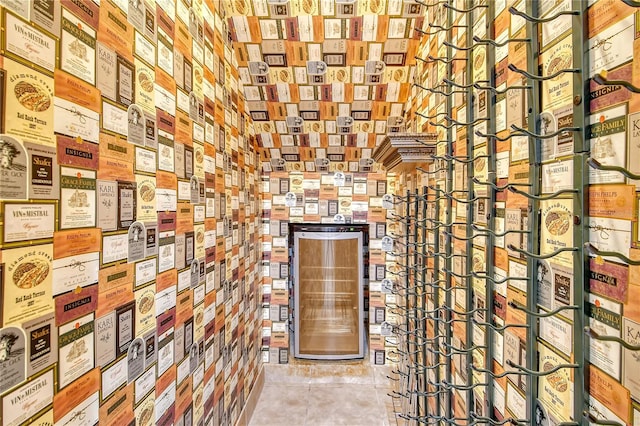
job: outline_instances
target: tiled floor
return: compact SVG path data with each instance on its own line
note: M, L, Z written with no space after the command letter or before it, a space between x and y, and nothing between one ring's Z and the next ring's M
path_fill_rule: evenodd
M391 368L369 365L368 361L352 362L317 362L311 363L295 361L287 365L265 365L265 384L248 426L278 425L285 426L309 426L336 425L359 426L397 426L393 413L392 398L387 395L390 390L390 382L387 376Z

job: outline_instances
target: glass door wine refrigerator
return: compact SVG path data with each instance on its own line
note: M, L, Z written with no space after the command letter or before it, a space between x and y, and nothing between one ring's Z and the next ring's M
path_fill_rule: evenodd
M294 335L294 356L298 358L321 359L351 359L364 357L364 296L365 258L368 247L368 225L344 225L290 224L290 236L293 241L292 262Z

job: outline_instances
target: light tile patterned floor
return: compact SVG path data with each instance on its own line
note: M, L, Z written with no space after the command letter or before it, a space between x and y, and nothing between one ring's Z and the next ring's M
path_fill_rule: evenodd
M265 426L269 425L290 426L327 426L331 425L360 426L396 426L396 421L393 413L392 398L387 395L390 390L390 382L387 377L390 367L369 366L368 362L330 363L295 362L287 365L265 365L265 384L250 422L248 426Z

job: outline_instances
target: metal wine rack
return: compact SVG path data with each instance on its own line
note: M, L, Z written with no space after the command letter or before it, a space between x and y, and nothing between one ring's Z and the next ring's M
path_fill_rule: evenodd
M609 6L624 13L598 29L605 35L593 35L597 4L580 1L425 1L426 23L415 31L424 41L418 53L412 104L409 109L418 131L439 133L436 151L428 167L418 169L408 190L395 196L387 220L401 224L402 234L392 235L395 249L388 254L397 264L388 271L397 303L387 307L400 318L392 328L399 347L394 353L396 389L392 392L399 424L516 425L637 424L640 420L639 396L625 387L632 372L620 358L640 351L639 335L628 337L622 333L632 296L629 289L619 300L590 283L599 277L593 266L605 264L624 270L640 265L640 257L634 250L621 252L606 238L619 238L621 231L601 220L593 220L589 195L608 183L593 176L599 172L618 174L611 181L635 185L640 175L627 167L598 160L603 157L598 125L612 120L600 106L596 115L591 110L590 86L600 86L635 96L640 90L633 82L609 77L606 71L593 73L590 60L607 69L606 53L593 53L594 48L609 49L616 20L639 18L640 2L625 0ZM637 229L638 203L634 186L634 214L628 220L629 231ZM512 109L522 108L521 120L502 112L509 102ZM601 325L600 313L612 321L608 328ZM630 238L627 244L637 246L638 238ZM611 403L604 388L611 389Z

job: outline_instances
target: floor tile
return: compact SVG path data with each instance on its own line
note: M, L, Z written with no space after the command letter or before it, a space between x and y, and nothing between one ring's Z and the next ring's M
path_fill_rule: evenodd
M359 425L370 425L383 424L387 417L384 406L379 405L375 389L368 385L343 384L339 386L311 386L310 391L306 425L326 424Z
M302 384L307 384L309 383L313 366L309 365L275 365L267 364L265 367L265 383L279 383Z
M389 376L392 376L392 372L393 368L389 366L381 366L373 368L374 381L376 388L389 388L390 384L390 380Z
M250 426L274 425L304 425L304 419L306 418L309 400L309 385L265 384L256 407L249 423Z

